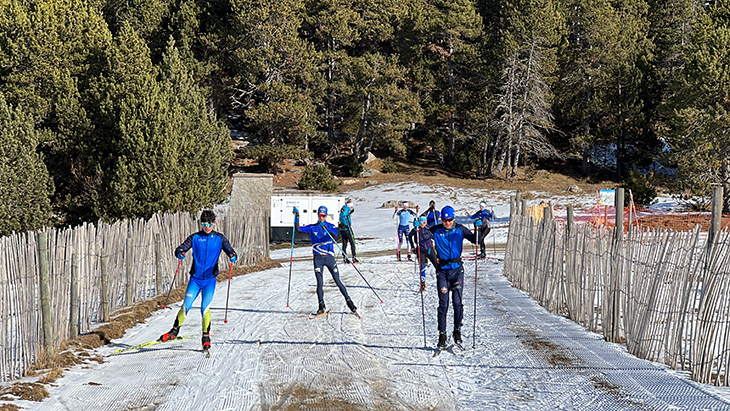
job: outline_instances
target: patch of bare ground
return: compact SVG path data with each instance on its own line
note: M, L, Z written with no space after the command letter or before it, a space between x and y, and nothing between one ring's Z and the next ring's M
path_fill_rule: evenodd
M539 358L543 358L548 364L554 367L572 367L580 365L581 361L567 349L539 335L522 325L515 325L511 327L516 336L520 341L524 345L533 351L539 354Z
M139 323L143 323L153 312L161 308L168 302L181 301L184 297L186 285L182 285L171 291L168 299L166 294L162 294L151 300L140 302L130 307L124 307L113 314L109 322L100 326L90 333L82 335L72 340L64 341L57 350L57 354L51 357L41 356L26 374L26 377L36 378L34 382L17 382L0 390L0 401L11 401L15 399L34 401L42 401L50 395L44 386L54 382L63 376L63 370L78 364L93 362L103 363L103 358L87 351L110 343L112 339L121 338L127 330ZM268 259L257 265L233 268L231 276L235 277L267 269L282 266L279 262ZM7 410L18 410L17 406L5 403L0 405L0 411ZM218 282L227 281L229 277L223 273L217 277Z

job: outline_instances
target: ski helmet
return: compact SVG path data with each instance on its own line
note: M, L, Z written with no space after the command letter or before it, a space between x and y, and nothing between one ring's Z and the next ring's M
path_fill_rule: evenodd
M326 207L324 206L320 206L318 209L318 214L328 214L328 211Z
M479 202L480 208L486 208L487 204L485 201L481 201L480 204Z
M449 206L446 206L442 208L441 213L441 218L444 219L453 219L455 214L453 207Z

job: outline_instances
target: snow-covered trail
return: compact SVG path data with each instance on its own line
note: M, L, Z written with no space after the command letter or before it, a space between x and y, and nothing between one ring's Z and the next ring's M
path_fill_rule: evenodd
M379 256L357 266L384 301L382 305L351 265L339 264L343 280L364 318L360 320L350 315L336 285L326 273L325 300L331 311L327 317L309 320L308 315L316 306L315 284L311 261L293 263L289 310L286 306L289 265L236 278L232 280L227 324L223 323L227 283L220 283L214 298L211 359L200 352L200 314L198 305L190 312L180 334L197 334L192 338L110 356L115 349L156 339L171 326L176 309L158 311L145 323L134 328L112 346L98 349L106 363L73 368L50 389L51 398L40 404L24 403L29 409L46 410L90 409L101 410L283 410L291 409L352 410L398 410L679 409L730 409L729 405L703 386L664 370L661 366L633 358L620 345L610 344L567 319L547 313L523 293L511 287L501 273L502 265L480 261L477 294L476 349L472 349L474 262L466 263L464 332L466 351L452 349L434 358L437 296L431 268L425 298L425 317L428 348L424 348L421 301L414 264Z

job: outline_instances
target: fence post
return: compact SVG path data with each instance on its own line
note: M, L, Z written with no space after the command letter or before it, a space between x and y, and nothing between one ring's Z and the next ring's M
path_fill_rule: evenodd
M621 273L622 262L620 258L623 247L623 220L624 198L624 188L619 188L616 190L615 203L615 242L616 246L614 250L615 255L612 258L612 283L611 330L610 337L612 342L620 342L620 334L619 330L620 322L620 290L622 282Z
M520 192L518 191L516 191L515 199L515 203L516 207L515 212L516 215L523 215L521 210L520 207L522 204L522 197Z
M108 280L106 262L106 257L102 248L99 249L100 261L100 275L101 279L100 302L100 313L102 322L109 322L109 312L108 289Z
M712 210L711 223L709 228L708 237L708 242L707 246L709 252L714 244L715 237L719 232L721 228L722 207L723 201L723 188L720 186L714 188L713 192L712 203Z
M126 300L125 302L127 306L132 306L132 238L127 236L125 244L125 252L126 286L125 292L126 296Z
M45 352L48 357L53 357L54 350L51 312L49 270L48 240L46 232L37 232L37 238L39 257L38 267L39 271L39 283L41 304L43 339L43 344Z
M79 318L79 301L78 278L79 274L78 272L77 255L74 253L71 254L71 280L70 316L69 339L75 339L79 334L79 330L78 326Z
M526 199L522 199L521 202L520 211L520 215L524 217L528 216L527 215L527 201Z
M155 243L154 252L156 277L155 288L155 295L160 296L162 293L162 269L161 265L162 263L161 259L160 246L160 235L156 233L155 238Z

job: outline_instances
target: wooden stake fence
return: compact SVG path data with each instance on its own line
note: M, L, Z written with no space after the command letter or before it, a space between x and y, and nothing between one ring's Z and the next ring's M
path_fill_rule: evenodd
M694 381L730 386L730 297L730 233L715 231L714 238L709 238L697 228L687 232L631 228L625 235L622 224L610 229L585 225L575 225L572 220L572 209L568 211L568 223L560 223L548 218L538 221L516 213L524 207L513 207L504 264L504 273L514 286L528 293L545 308L552 312L563 314L592 331L603 334L607 341L625 342L629 352L641 358L664 363L675 369L689 369Z

